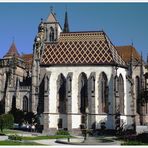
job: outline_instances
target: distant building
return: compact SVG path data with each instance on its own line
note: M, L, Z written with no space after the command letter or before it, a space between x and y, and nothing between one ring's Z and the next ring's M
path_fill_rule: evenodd
M13 103L14 107L15 107L27 112L30 111L31 111L31 90L30 92L31 86L31 73L32 55L21 55L19 54L17 49L15 43L13 42L10 48L6 54L3 58L4 59L0 59L1 80L1 95L0 93L1 99L1 111L3 112L7 112L11 110Z

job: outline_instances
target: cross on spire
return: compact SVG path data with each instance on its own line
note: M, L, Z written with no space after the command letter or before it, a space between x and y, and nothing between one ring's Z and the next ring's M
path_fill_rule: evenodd
M50 9L51 13L53 13L53 6L51 6Z

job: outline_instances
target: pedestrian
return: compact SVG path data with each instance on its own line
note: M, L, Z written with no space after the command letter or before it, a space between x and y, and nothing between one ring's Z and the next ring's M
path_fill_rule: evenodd
M32 132L35 132L35 125L33 123L31 128L32 130Z

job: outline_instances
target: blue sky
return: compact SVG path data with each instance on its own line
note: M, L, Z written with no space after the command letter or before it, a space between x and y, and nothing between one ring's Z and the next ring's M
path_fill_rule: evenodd
M112 42L115 46L124 45L128 45L133 44L138 51L143 53L144 58L146 58L148 51L148 3L87 3L28 3L2 3L1 1L0 6L0 59L4 56L8 50L14 38L17 47L20 53L32 53L33 42L38 29L38 25L40 22L41 18L46 19L50 12L50 7L53 6L56 13L57 18L63 28L65 9L67 6L70 31L95 31L104 30L109 37Z

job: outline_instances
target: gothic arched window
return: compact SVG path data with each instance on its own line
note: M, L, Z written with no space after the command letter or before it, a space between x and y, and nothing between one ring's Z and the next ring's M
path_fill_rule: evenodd
M83 124L87 124L86 121L87 121L87 117L85 115L86 112L88 112L88 84L87 75L83 72L81 73L80 73L78 81L78 97L79 95L78 100L79 98L78 103L79 110L78 110L81 114L81 123Z
M139 107L139 102L140 92L139 94L140 90L140 80L139 76L136 76L135 81L135 93L136 97L137 109L137 113L139 113L140 112Z
M50 28L49 41L52 41L50 42L54 41L54 31L53 27L50 27Z
M85 73L81 73L79 81L80 85L80 91L79 89L80 93L80 111L81 113L85 113L86 111L87 106L88 108L88 102L87 87L87 77Z
M23 98L23 111L28 112L29 110L28 105L29 107L28 103L28 99L25 95Z
M120 113L123 114L124 114L124 81L122 76L120 73L119 80L119 92L120 106Z
M91 92L94 93L95 91L95 79L93 75L91 78Z
M66 80L63 74L60 74L58 78L58 101L59 102L58 105L59 103L58 108L59 113L66 113Z
M12 99L12 110L15 110L16 108L16 96L13 96Z
M105 73L103 71L100 75L100 92L101 96L100 94L101 100L101 104L102 110L101 108L102 112L107 113L108 113L108 90L107 81L107 77Z

